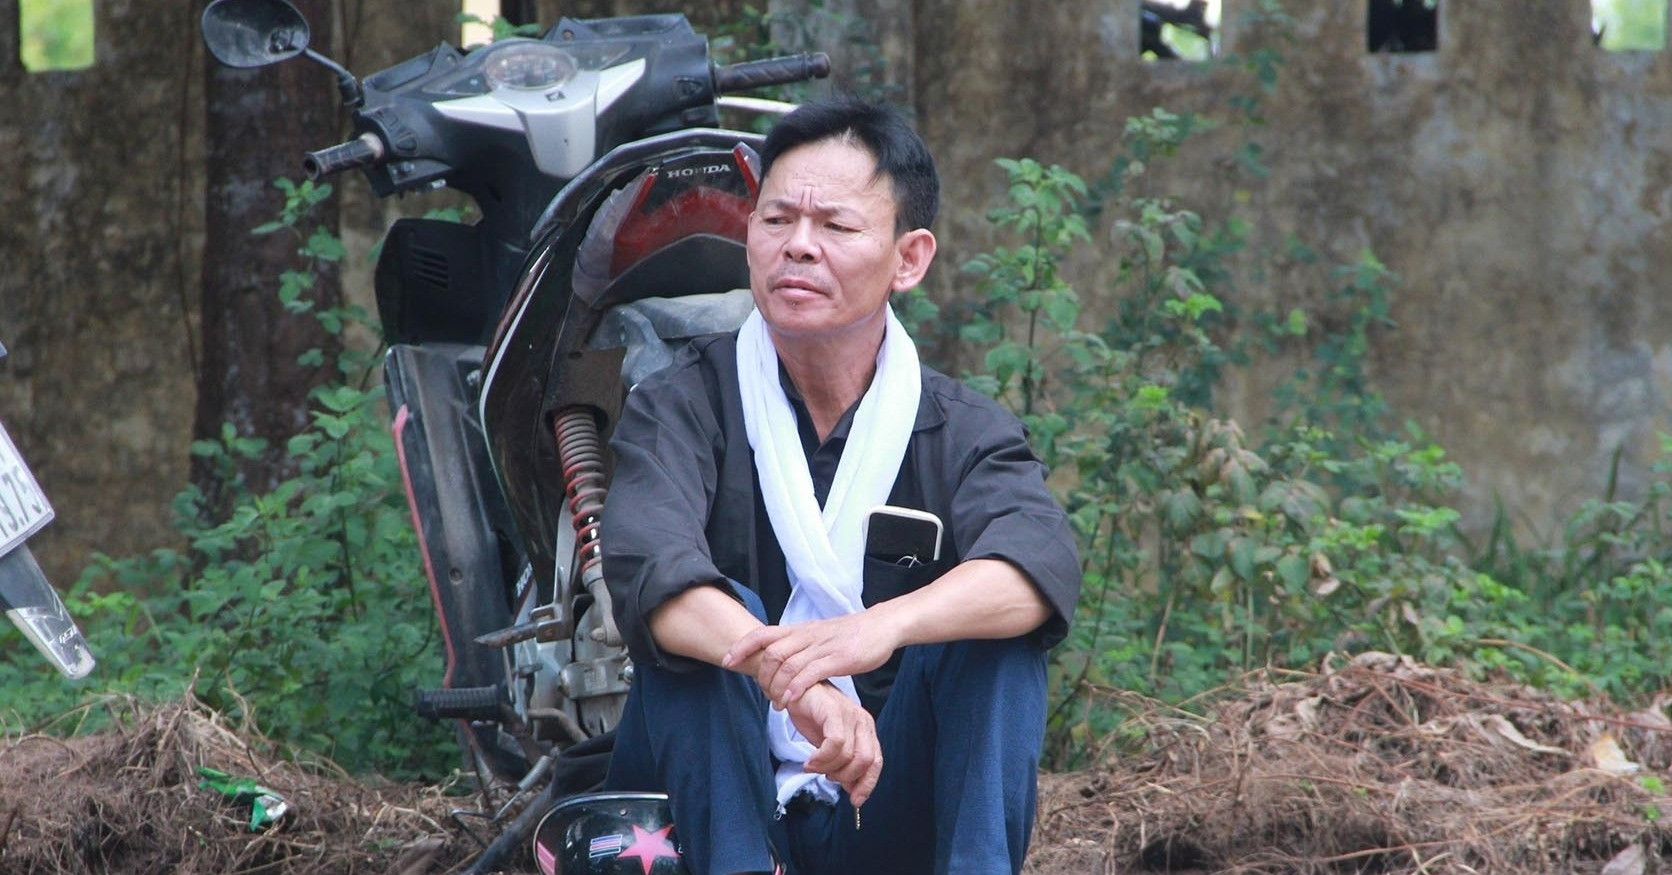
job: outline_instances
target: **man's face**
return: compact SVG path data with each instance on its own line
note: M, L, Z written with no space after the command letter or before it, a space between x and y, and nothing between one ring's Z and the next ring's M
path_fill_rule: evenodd
M864 148L836 140L824 140L796 147L778 157L764 183L748 226L747 249L754 301L776 337L786 339L835 340L854 333L870 339L882 326L883 310L891 291L907 289L919 279L928 263L913 241L929 235L925 230L895 236L896 209L890 180L876 175L874 159ZM932 257L934 245L930 236L927 256Z

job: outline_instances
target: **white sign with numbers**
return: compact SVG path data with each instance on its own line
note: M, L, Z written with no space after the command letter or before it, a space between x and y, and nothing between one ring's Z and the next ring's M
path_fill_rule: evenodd
M49 522L54 513L44 494L2 425L0 425L0 556L8 553Z

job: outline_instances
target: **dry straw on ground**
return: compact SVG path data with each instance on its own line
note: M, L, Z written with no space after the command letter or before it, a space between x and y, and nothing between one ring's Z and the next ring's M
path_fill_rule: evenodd
M1098 875L1141 872L1322 873L1592 873L1634 875L1663 870L1672 850L1671 725L1659 707L1624 714L1601 704L1564 702L1516 685L1474 683L1460 674L1384 654L1365 654L1314 675L1250 682L1203 717L1155 706L1142 708L1123 734L1126 753L1086 772L1042 776L1039 821L1027 871L1033 875ZM156 708L124 707L115 729L70 739L0 730L0 871L12 875L206 873L439 875L462 869L475 845L448 821L447 810L461 803L432 788L374 784L277 756L272 743L191 702ZM247 809L197 785L201 765L250 778L281 793L293 807L274 829L250 832Z
M1288 675L1284 683L1257 682L1201 719L1154 707L1129 727L1142 737L1141 751L1084 773L1042 777L1040 819L1028 871L1039 875L1153 872L1318 873L1598 873L1632 875L1658 870L1672 845L1672 775L1672 725L1659 707L1624 715L1597 703L1565 702L1516 685L1475 683L1454 671L1426 667L1392 655L1370 652L1316 675Z
M176 873L180 875L402 873L406 875L445 871L462 855L463 844L445 819L449 804L435 789L374 785L352 780L327 766L305 767L274 755L273 746L252 732L234 732L221 716L191 702L144 710L123 702L116 729L67 740L44 734L0 734L0 872L16 875ZM250 808L200 786L200 765L250 779L279 793L291 806L274 827L254 833L249 827Z

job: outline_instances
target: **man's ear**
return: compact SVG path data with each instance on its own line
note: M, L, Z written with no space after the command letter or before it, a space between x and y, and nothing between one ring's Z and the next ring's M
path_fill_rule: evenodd
M926 229L914 229L900 236L896 242L897 250L901 256L891 289L896 292L909 290L920 284L934 258L937 248L937 243L932 233Z

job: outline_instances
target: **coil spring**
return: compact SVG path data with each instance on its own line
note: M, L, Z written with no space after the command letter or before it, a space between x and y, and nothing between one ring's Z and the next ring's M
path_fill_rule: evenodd
M601 552L598 531L599 521L606 493L604 447L593 412L588 407L571 407L559 412L554 426L563 478L571 516L577 537L577 551L580 557L580 579L586 581L594 574L600 574Z

